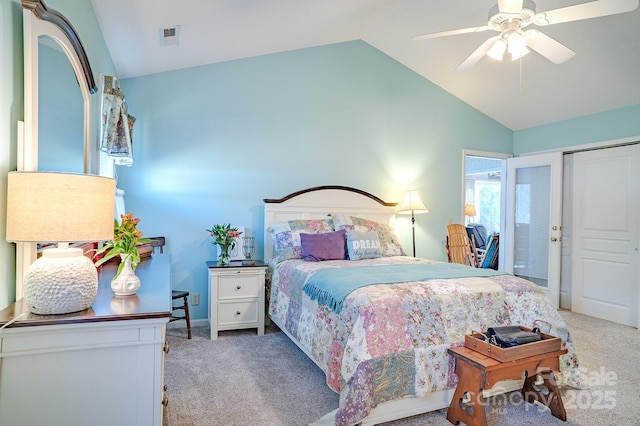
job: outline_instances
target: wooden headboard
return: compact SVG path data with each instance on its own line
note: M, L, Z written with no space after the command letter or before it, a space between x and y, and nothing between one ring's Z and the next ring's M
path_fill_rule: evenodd
M355 216L386 223L393 227L395 218L397 203L386 202L371 194L358 189L342 186L319 186L298 191L278 199L264 199L265 206L264 227L264 257L265 263L273 257L273 240L267 229L272 223L298 219L320 219L325 218L331 213L349 213Z

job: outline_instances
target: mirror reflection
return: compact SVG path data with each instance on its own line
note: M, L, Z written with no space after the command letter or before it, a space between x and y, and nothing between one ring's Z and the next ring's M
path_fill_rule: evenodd
M83 119L84 103L75 73L66 54L53 38L45 36L40 36L38 46L38 108L38 169L45 171L59 171L83 173L84 150L83 137L84 123Z

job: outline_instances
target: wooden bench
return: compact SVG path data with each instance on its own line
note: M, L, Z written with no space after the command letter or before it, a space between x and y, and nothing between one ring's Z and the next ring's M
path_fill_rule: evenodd
M533 404L536 400L550 409L553 416L566 422L566 413L553 373L559 370L559 356L567 353L567 349L530 356L510 361L502 362L484 355L466 347L462 346L448 349L449 354L455 359L455 371L459 379L455 392L447 412L447 420L456 425L463 421L467 426L487 425L485 408L486 404L483 391L491 389L495 384L503 380L526 379L521 391L525 401Z

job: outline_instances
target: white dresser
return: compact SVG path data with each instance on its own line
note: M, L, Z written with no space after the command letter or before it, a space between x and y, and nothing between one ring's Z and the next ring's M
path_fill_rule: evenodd
M30 313L0 332L0 424L13 426L32 425L64 426L85 424L110 426L115 425L161 426L163 406L168 402L164 393L163 372L164 356L168 349L165 343L165 330L171 311L171 279L169 255L154 255L139 265L136 271L141 280L141 288L135 296L116 297L110 289L110 280L114 276L116 265L106 265L101 268L98 294L91 308L77 313L61 315L41 316ZM27 309L22 299L0 312L0 327Z
M256 328L258 335L264 334L265 314L265 272L268 266L259 261L255 261L255 265L250 266L242 265L242 261L233 261L227 266L218 266L217 262L211 262L206 263L209 269L209 309L208 316L212 340L217 339L219 331L252 328Z

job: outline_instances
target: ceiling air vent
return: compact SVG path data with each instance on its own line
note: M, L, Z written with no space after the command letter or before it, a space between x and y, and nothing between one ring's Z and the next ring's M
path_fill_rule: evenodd
M160 28L160 46L166 46L177 45L179 41L179 37L180 27L179 25L175 25L170 27Z

